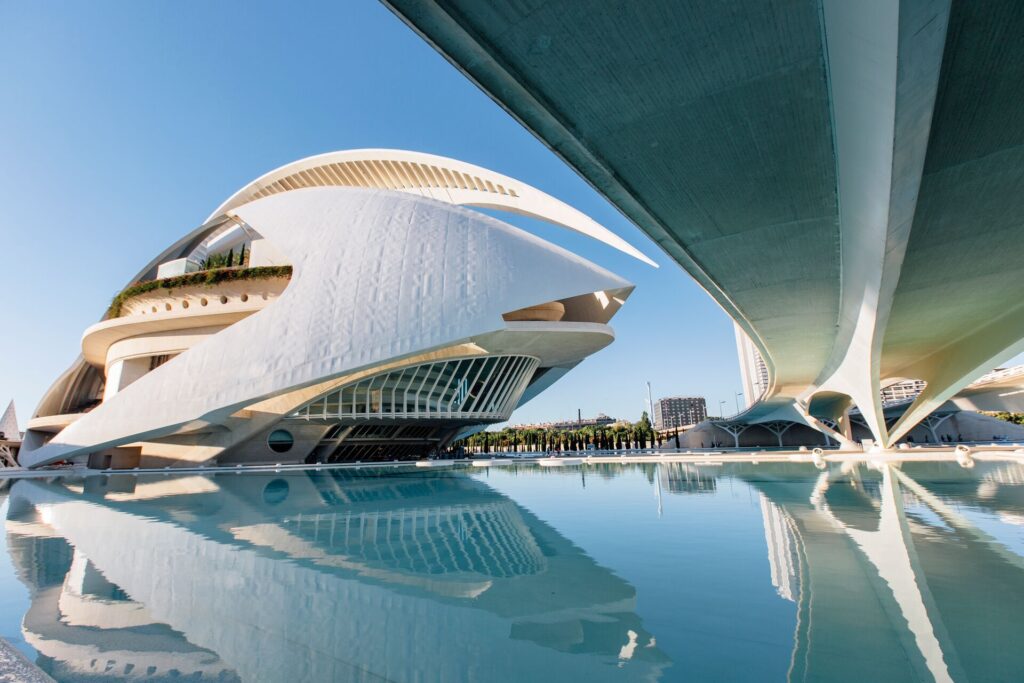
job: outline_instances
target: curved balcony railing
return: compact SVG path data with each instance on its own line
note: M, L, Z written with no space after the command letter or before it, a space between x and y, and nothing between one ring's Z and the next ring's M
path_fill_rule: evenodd
M214 288L221 284L278 279L291 279L292 267L288 265L281 266L269 266L221 268L192 272L165 278L133 283L113 298L107 313L107 318L117 318L129 313L129 303L134 299L152 294L169 295L172 291L193 288ZM188 308L187 298L182 298L182 308ZM202 305L206 306L206 298L202 298ZM154 308L153 313L162 312ZM220 303L225 303L223 296ZM169 304L167 310L172 310Z

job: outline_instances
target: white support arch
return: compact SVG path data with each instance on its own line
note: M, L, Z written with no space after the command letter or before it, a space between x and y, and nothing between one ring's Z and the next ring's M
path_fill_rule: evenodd
M311 187L359 187L383 189L415 194L452 204L508 211L558 225L592 238L655 267L656 263L623 239L581 212L540 190L515 179L475 165L445 157L413 151L382 149L360 149L325 153L289 163L264 175L243 187L222 204L207 218L209 222L249 202L275 194Z

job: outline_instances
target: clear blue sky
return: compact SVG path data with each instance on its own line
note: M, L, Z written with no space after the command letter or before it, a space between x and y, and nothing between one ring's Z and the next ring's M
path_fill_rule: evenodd
M276 2L23 2L0 0L0 232L4 328L0 338L0 403L15 398L23 427L48 384L77 356L82 331L100 318L112 296L155 254L202 221L213 208L246 182L284 163L314 154L347 148L384 147L418 150L466 160L524 180L581 209L655 258L662 265L658 271L598 243L555 228L509 216L503 218L582 255L636 283L637 290L613 322L619 338L513 416L513 423L603 413L635 420L645 408L644 380L651 380L655 395L706 395L711 413L725 399L732 413L734 394L741 389L731 322L712 300L631 223L381 5L370 0L292 4Z

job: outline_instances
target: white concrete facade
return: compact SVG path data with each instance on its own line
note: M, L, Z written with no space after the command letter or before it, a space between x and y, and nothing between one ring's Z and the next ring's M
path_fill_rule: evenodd
M607 324L632 290L631 284L575 255L498 220L453 204L477 203L545 218L629 251L614 235L556 200L524 184L451 160L429 157L433 166L463 170L462 182L478 182L478 189L445 192L498 194L495 200L434 198L435 190L415 192L332 183L293 183L286 178L322 167L325 158L373 168L383 151L317 156L274 173L286 182L274 192L252 192L270 180L248 186L221 207L213 217L151 262L135 280L151 281L162 265L185 258L197 262L230 248L250 256L238 278L215 283L168 283L130 297L117 313L88 329L83 338L83 357L55 383L33 416L21 462L29 467L109 453L97 466L212 462L233 451L255 452L262 461L307 456L338 432L328 421L288 423L296 449L285 457L276 454L267 436L295 411L343 387L361 381L372 389L375 376L401 378L403 368L417 368L420 387L450 359L501 356L530 374L510 385L504 374L502 415L487 414L481 423L502 418L615 337ZM469 405L496 405L477 394L491 392L485 377L467 378L463 396ZM384 425L392 417L382 412L359 416ZM435 415L423 415L418 422L439 430ZM436 437L442 446L454 433ZM412 153L396 152L390 156L405 159Z

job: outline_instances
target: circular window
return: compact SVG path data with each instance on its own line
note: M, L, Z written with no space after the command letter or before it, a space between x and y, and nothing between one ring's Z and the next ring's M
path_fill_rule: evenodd
M223 304L227 304L228 302L228 297L223 295L220 298L220 303Z
M203 306L207 306L208 304L208 300L205 298L201 298L200 303Z
M289 451L292 447L294 443L294 438L291 433L286 430L278 429L270 433L268 437L268 445L275 453L283 453Z
M247 302L249 297L248 296L248 295L243 293L240 298L242 302Z
M268 483L263 490L263 499L266 504L271 505L276 505L282 502L287 498L289 491L289 484L283 479L275 479Z
M186 300L183 300L181 303L182 308L186 309L189 308L190 303Z
M169 311L172 310L172 307L170 303L165 303L165 310Z

